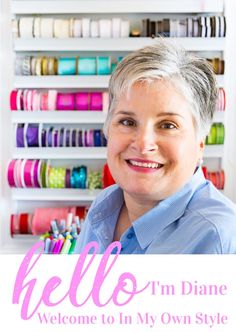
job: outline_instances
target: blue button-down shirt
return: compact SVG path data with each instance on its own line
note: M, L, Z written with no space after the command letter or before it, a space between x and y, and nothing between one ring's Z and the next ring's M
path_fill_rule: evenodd
M126 254L236 254L236 206L216 189L210 181L206 181L200 167L192 177L190 181L180 190L176 193L164 200L133 222L132 226L125 231L120 239L122 247L121 253ZM124 198L122 189L118 185L114 185L104 190L94 201L89 211L78 239L75 252L80 253L88 242L93 241L97 241L100 248L100 253L103 253L108 246L113 240L114 233L119 214L124 203Z

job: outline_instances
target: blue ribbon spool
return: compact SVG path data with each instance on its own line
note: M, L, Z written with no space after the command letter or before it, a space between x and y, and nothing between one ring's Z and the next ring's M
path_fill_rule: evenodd
M75 75L76 73L76 58L62 58L58 59L58 75Z
M71 176L71 187L74 188L80 189L84 189L86 188L87 174L87 170L86 166L80 166L82 167L73 168Z
M94 130L94 146L97 147L101 147L102 145L101 134L102 134L101 130Z
M78 71L79 75L96 75L96 57L79 57L78 64Z
M110 57L97 57L97 74L100 75L110 75L111 71L111 62Z

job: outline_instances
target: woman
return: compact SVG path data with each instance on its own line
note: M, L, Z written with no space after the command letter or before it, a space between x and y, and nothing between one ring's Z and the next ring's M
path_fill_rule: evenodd
M110 106L104 129L108 142L108 165L117 184L107 188L96 198L91 207L77 243L76 252L80 253L89 241L98 241L101 254L112 241L121 241L122 253L127 254L224 254L236 253L236 206L220 193L209 181L205 180L201 167L205 139L212 121L218 94L215 77L207 61L196 57L161 39L155 46L146 47L128 55L117 67L111 78L109 86Z

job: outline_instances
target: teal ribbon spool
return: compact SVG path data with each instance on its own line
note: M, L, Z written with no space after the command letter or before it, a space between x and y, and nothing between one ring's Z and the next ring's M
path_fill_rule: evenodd
M76 58L62 58L58 59L58 75L75 75L76 73Z
M78 74L81 75L95 75L97 74L96 69L96 57L79 57L78 64Z
M112 63L111 66L111 72L113 73L115 70L117 66L117 64L116 63Z
M99 56L98 58L97 56L97 74L100 75L110 75L111 73L111 61L110 57L103 57Z
M71 181L70 179L71 185L71 187L74 188L80 189L84 189L86 188L87 174L87 170L86 166L80 166L82 167L73 168L71 176Z

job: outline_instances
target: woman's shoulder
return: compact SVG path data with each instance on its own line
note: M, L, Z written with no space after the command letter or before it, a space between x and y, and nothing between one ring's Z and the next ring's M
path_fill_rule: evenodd
M218 190L211 184L210 184L195 194L186 210L186 215L193 221L200 224L201 228L212 234L214 233L216 237L218 237L221 244L223 253L236 253L236 205Z

